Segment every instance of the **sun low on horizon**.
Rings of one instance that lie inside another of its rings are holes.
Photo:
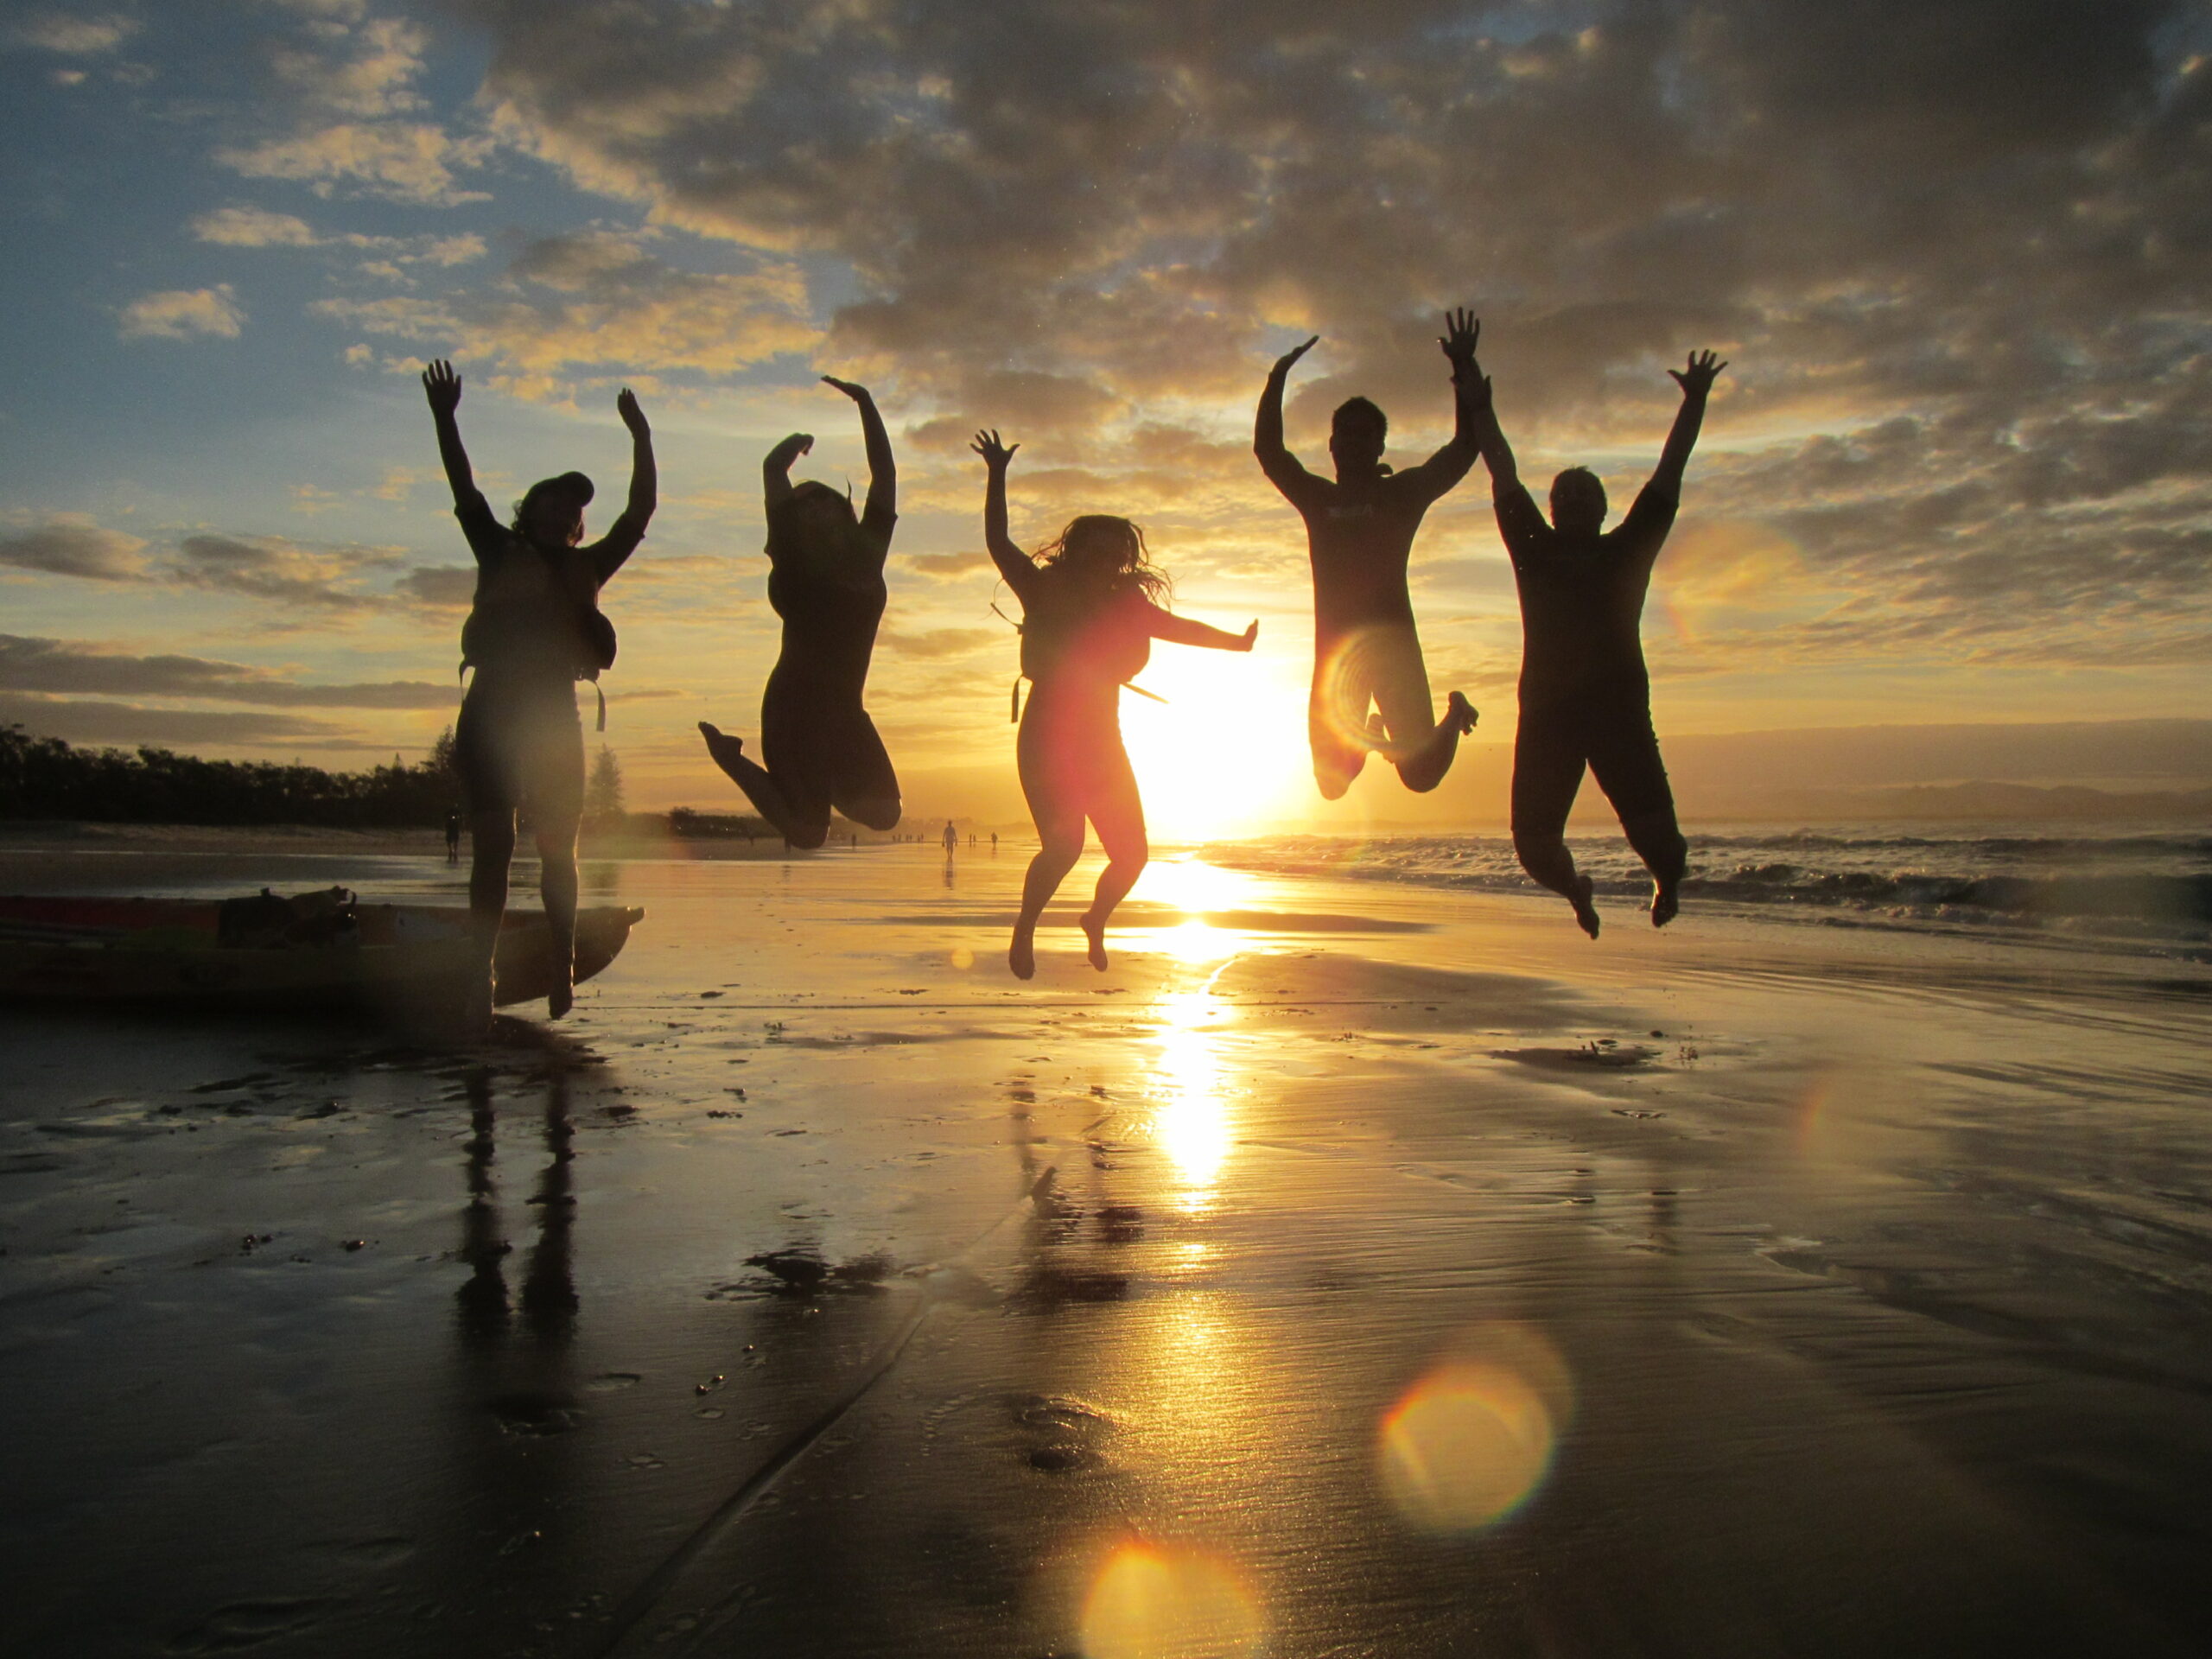
[[[1090,10],[1047,28],[861,0],[793,35],[753,5],[221,0],[190,10],[54,0],[0,21],[11,259],[1,267],[17,372],[0,400],[0,721],[67,741],[353,768],[427,752],[452,717],[470,576],[416,377],[430,358],[454,360],[479,480],[502,510],[534,479],[581,467],[596,481],[595,529],[618,509],[627,458],[614,395],[637,390],[660,446],[661,512],[604,603],[621,637],[606,736],[638,808],[742,809],[698,741],[700,720],[752,737],[779,631],[766,601],[759,461],[787,432],[815,435],[799,475],[866,488],[857,427],[825,372],[874,387],[899,454],[900,512],[868,694],[917,817],[1018,818],[1006,708],[1016,646],[982,543],[976,427],[1016,440],[1015,531],[1033,546],[1078,511],[1139,518],[1191,614],[1262,632],[1250,660],[1160,646],[1123,716],[1157,833],[1200,838],[1319,815],[1302,731],[1311,612],[1302,526],[1253,461],[1252,403],[1274,356],[1319,334],[1290,383],[1290,444],[1325,472],[1329,410],[1357,392],[1389,412],[1392,461],[1415,464],[1450,430],[1441,314],[1466,304],[1527,478],[1586,461],[1624,510],[1656,458],[1685,352],[1710,346],[1728,358],[1645,623],[1662,721],[1689,733],[2198,718],[2212,690],[2212,589],[2198,546],[2212,499],[2202,446],[2207,250],[2173,205],[2202,196],[2192,139],[2212,107],[2212,23],[2186,6],[1978,12],[1973,29],[1778,27],[1734,3],[1638,20],[1604,3],[1471,4],[1286,23],[1269,7]],[[1429,513],[1412,587],[1433,687],[1466,689],[1493,743],[1510,732],[1517,636],[1510,578],[1479,467]],[[1443,822],[1503,807],[1497,787],[1400,799],[1363,779],[1358,812]]]

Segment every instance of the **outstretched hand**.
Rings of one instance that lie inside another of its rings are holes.
[[[970,448],[985,461],[988,467],[995,471],[1006,468],[1020,444],[1009,445],[1003,444],[995,429],[976,432],[971,442]]]
[[[448,359],[438,359],[430,363],[421,377],[429,404],[435,414],[449,415],[456,410],[461,400],[462,381]]]
[[[633,391],[626,386],[620,391],[617,400],[618,411],[626,427],[633,437],[641,440],[649,438],[651,435],[649,423]]]
[[[1313,336],[1280,357],[1274,365],[1274,372],[1279,374],[1285,373],[1292,367],[1319,342],[1319,336]]]
[[[1473,368],[1481,324],[1470,309],[1461,308],[1447,311],[1446,319],[1447,333],[1437,339],[1440,348],[1457,372]]]
[[[1703,398],[1708,394],[1719,374],[1728,366],[1726,362],[1716,360],[1716,353],[1709,350],[1690,353],[1685,371],[1668,371],[1681,388],[1685,396]]]
[[[822,383],[835,388],[859,404],[869,401],[871,395],[868,388],[861,385],[825,374],[821,377]]]
[[[1239,638],[1239,641],[1236,649],[1242,652],[1249,652],[1253,649],[1256,638],[1258,624],[1255,619]]]
[[[779,442],[770,453],[770,461],[787,467],[799,456],[810,452],[814,441],[812,435],[802,433],[792,433]]]

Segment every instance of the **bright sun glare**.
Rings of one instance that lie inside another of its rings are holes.
[[[1249,834],[1294,813],[1313,785],[1304,722],[1306,697],[1303,663],[1294,652],[1273,656],[1263,647],[1251,655],[1162,645],[1136,683],[1167,701],[1161,703],[1127,692],[1122,701],[1122,727],[1153,834],[1158,840],[1195,840]]]

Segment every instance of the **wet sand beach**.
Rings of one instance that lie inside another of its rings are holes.
[[[2204,1116],[2212,969],[2145,952],[1809,925],[1695,906],[1663,935],[1618,902],[1593,946],[1554,902],[1155,863],[1112,934],[1113,970],[1087,969],[1068,905],[1048,918],[1034,982],[1011,980],[1002,954],[1027,848],[585,865],[586,903],[642,904],[647,918],[568,1021],[504,1020],[499,1042],[460,1051],[374,1029],[0,1010],[0,1354],[8,1653],[99,1655],[1611,1655],[2184,1654],[2201,1651],[2212,1441],[2212,1127]],[[0,857],[0,887],[203,893],[343,883],[376,899],[461,896],[441,853],[383,851]]]

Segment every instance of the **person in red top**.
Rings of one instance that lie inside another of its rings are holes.
[[[1590,877],[1578,872],[1563,834],[1586,766],[1614,807],[1629,842],[1652,874],[1651,921],[1664,927],[1676,914],[1688,855],[1652,721],[1649,677],[1641,646],[1640,620],[1654,564],[1676,516],[1686,465],[1700,431],[1711,388],[1726,365],[1709,351],[1690,354],[1684,371],[1669,371],[1683,397],[1656,468],[1618,528],[1602,531],[1609,504],[1601,481],[1582,467],[1562,470],[1552,483],[1548,524],[1519,480],[1515,460],[1496,417],[1490,381],[1475,368],[1481,450],[1491,474],[1495,512],[1517,587],[1525,637],[1511,797],[1511,827],[1517,856],[1532,879],[1567,899],[1582,929],[1593,939],[1600,932]]]
[[[1103,972],[1109,965],[1103,937],[1107,922],[1149,859],[1142,804],[1118,725],[1119,690],[1147,666],[1152,639],[1229,651],[1250,652],[1256,637],[1256,620],[1241,636],[1172,614],[1155,601],[1168,588],[1167,577],[1149,563],[1141,530],[1126,518],[1081,515],[1033,557],[1007,534],[1007,473],[1017,445],[1004,445],[995,430],[978,433],[971,446],[987,465],[985,533],[990,557],[1022,607],[1020,671],[1033,683],[1016,741],[1020,778],[1041,843],[1026,874],[1021,906],[1008,952],[1009,968],[1025,981],[1035,972],[1033,934],[1042,912],[1083,852],[1086,821],[1096,828],[1109,861],[1098,878],[1091,906],[1081,918],[1090,964]]]
[[[656,506],[657,474],[649,426],[634,394],[624,388],[616,406],[632,438],[633,466],[626,507],[599,542],[583,544],[583,510],[594,494],[590,479],[573,472],[533,484],[517,505],[512,525],[500,525],[477,486],[456,424],[462,382],[448,361],[438,360],[422,376],[458,519],[478,564],[474,601],[462,634],[464,665],[475,669],[455,725],[455,756],[468,809],[473,854],[469,890],[474,939],[483,970],[472,980],[466,1016],[479,1029],[488,1023],[493,1001],[493,963],[505,910],[518,809],[526,812],[541,861],[541,886],[556,970],[548,1013],[556,1019],[569,1010],[578,883],[575,853],[585,785],[583,738],[575,703],[575,683],[613,664],[613,632],[596,607],[599,590],[639,545]]]
[[[1463,479],[1478,454],[1467,402],[1478,330],[1471,315],[1454,311],[1439,343],[1452,368],[1456,426],[1452,439],[1425,462],[1398,474],[1382,461],[1389,423],[1382,410],[1364,397],[1350,398],[1334,411],[1330,448],[1338,476],[1326,480],[1307,471],[1285,447],[1282,404],[1288,372],[1319,340],[1311,339],[1278,359],[1268,377],[1255,414],[1255,452],[1264,474],[1300,513],[1307,530],[1314,598],[1315,657],[1309,703],[1309,738],[1317,784],[1325,799],[1341,798],[1373,752],[1394,763],[1405,786],[1423,793],[1439,785],[1478,715],[1460,692],[1450,692],[1443,721],[1438,722],[1408,594],[1408,569],[1412,543],[1427,508]]]

